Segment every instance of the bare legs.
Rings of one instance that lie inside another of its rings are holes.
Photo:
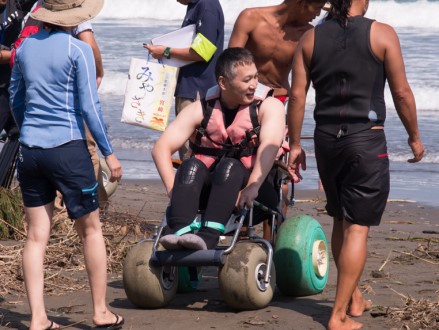
[[[347,315],[347,308],[350,303],[349,311],[352,316],[360,316],[368,306],[361,293],[358,288],[358,283],[364,268],[367,256],[367,240],[369,227],[352,224],[344,220],[342,221],[334,220],[331,245],[334,259],[337,267],[337,284],[336,295],[333,308],[328,325],[329,330],[359,329],[364,325],[351,319]]]
[[[43,266],[45,251],[50,235],[51,220],[53,211],[53,202],[40,207],[25,208],[26,219],[28,224],[28,233],[23,252],[23,270],[26,289],[32,316],[29,330],[39,330],[48,328],[51,322],[49,321],[45,310],[43,293],[44,287],[44,273]],[[57,325],[52,326],[56,327]]]
[[[96,210],[80,218],[75,221],[75,227],[83,244],[83,249],[85,264],[89,280],[91,290],[93,307],[93,322],[98,325],[113,323],[116,321],[116,316],[109,311],[106,305],[107,268],[105,243],[102,232],[99,217],[99,210]]]
[[[50,236],[50,228],[53,209],[53,202],[44,206],[31,208],[25,208],[27,223],[28,221],[28,235],[23,253],[23,269],[26,288],[32,315],[30,330],[39,330],[44,329],[51,324],[45,311],[44,300],[44,272],[43,267],[44,255],[48,240]],[[74,221],[75,227],[82,242],[86,269],[89,279],[92,297],[93,309],[93,322],[98,325],[115,323],[117,317],[107,310],[106,301],[107,271],[106,267],[106,250],[99,219],[99,211],[96,210]]]

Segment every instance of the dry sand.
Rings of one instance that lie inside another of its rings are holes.
[[[420,205],[416,202],[404,201],[389,201],[381,226],[371,228],[369,242],[368,261],[360,282],[361,288],[365,293],[365,298],[373,300],[374,309],[357,319],[364,324],[364,329],[439,329],[438,295],[439,289],[439,209]],[[114,311],[123,315],[126,321],[124,329],[248,329],[256,328],[271,329],[325,329],[335,294],[336,268],[331,258],[328,284],[321,294],[299,298],[286,297],[277,292],[268,307],[255,311],[234,312],[227,307],[218,288],[217,269],[209,267],[204,270],[203,280],[197,293],[177,294],[166,308],[154,310],[139,310],[128,301],[124,292],[121,273],[109,274],[107,300]],[[146,223],[159,223],[168,201],[160,181],[145,180],[141,181],[123,181],[112,198],[108,214],[113,222],[124,222],[126,217],[118,217],[117,214],[129,214],[132,221]],[[46,305],[50,318],[63,325],[79,323],[68,328],[75,329],[88,329],[92,324],[91,306],[89,292],[82,290],[58,296],[46,296]],[[330,244],[331,218],[324,213],[324,194],[317,191],[302,191],[296,189],[296,205],[288,209],[288,216],[299,214],[309,214],[320,222]],[[0,297],[0,328],[11,328],[26,329],[29,323],[29,310],[25,296],[6,295]],[[408,313],[403,322],[399,317],[405,308]],[[422,319],[427,319],[428,326],[422,326]],[[77,276],[85,278],[85,272],[80,272]],[[416,313],[415,317],[408,315]]]

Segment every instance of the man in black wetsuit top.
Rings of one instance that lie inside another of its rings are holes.
[[[358,329],[363,325],[346,316],[358,317],[371,307],[371,302],[364,299],[357,286],[366,262],[369,227],[379,225],[387,200],[390,185],[388,156],[384,128],[385,117],[384,88],[387,79],[398,114],[408,134],[408,143],[414,156],[409,162],[418,162],[423,158],[424,150],[418,130],[415,100],[407,80],[398,37],[392,27],[363,17],[368,7],[368,0],[331,0],[331,18],[306,33],[301,41],[293,63],[291,98],[288,109],[288,122],[290,137],[290,150],[289,168],[296,181],[301,178],[298,172],[299,165],[305,167],[305,158],[300,143],[300,135],[303,121],[307,90],[312,82],[316,92],[314,116],[316,123],[314,138],[317,165],[326,195],[328,215],[334,217],[331,245],[338,275],[335,301],[328,325],[329,330]]]

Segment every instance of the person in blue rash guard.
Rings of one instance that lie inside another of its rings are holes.
[[[57,329],[59,325],[48,319],[44,304],[44,254],[49,239],[56,189],[62,193],[69,217],[75,220],[75,227],[84,247],[83,253],[91,290],[93,306],[93,323],[98,327],[119,329],[125,321],[122,317],[113,313],[107,308],[106,299],[107,272],[106,249],[99,218],[99,208],[97,192],[98,185],[86,142],[85,123],[93,136],[111,172],[110,181],[120,181],[122,174],[122,169],[110,143],[102,116],[97,90],[95,63],[91,46],[71,36],[71,28],[96,16],[103,7],[103,0],[46,0],[41,8],[32,13],[31,17],[44,23],[44,29],[24,40],[17,50],[9,89],[11,106],[14,118],[20,130],[20,147],[17,165],[17,174],[22,194],[28,228],[27,237],[23,253],[23,266],[24,280],[32,316],[29,329]]]

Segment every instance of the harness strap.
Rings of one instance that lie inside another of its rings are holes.
[[[195,139],[196,143],[201,144],[201,140],[204,135],[206,135],[205,131],[208,123],[212,114],[214,106],[216,101],[215,99],[210,100],[202,99],[201,102],[203,114],[203,119],[198,130]]]
[[[262,101],[258,100],[260,101],[255,101],[251,103],[250,108],[250,116],[252,124],[254,130],[258,129],[257,134],[259,134],[260,126],[260,124],[258,118],[258,112],[257,110],[262,102]]]
[[[194,221],[187,226],[186,226],[175,232],[175,235],[180,236],[187,233],[192,232],[193,232],[202,228],[202,227],[206,227],[214,229],[219,231],[223,234],[225,230],[225,226],[223,224],[216,222],[209,221],[199,222],[195,220]]]
[[[210,147],[203,147],[196,145],[189,140],[189,145],[191,149],[194,153],[209,156],[216,157],[220,158],[224,156],[239,159],[239,158],[254,155],[258,152],[256,147],[252,148],[247,148],[243,149],[236,146],[230,145],[225,145],[223,149],[214,148]]]
[[[195,144],[191,141],[189,141],[189,145],[192,151],[197,154],[201,154],[203,155],[217,157],[221,157],[227,154],[231,150],[225,148],[221,149],[208,147],[202,147]]]

